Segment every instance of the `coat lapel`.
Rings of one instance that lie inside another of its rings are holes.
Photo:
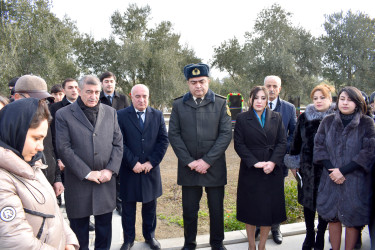
[[[260,123],[253,110],[251,108],[249,111],[249,116],[247,118],[248,123],[251,127],[259,132],[259,133],[264,135],[265,137],[266,135],[265,131],[262,127]],[[266,120],[266,125],[267,123],[267,118]],[[266,115],[267,117],[267,114]]]
[[[143,131],[147,131],[146,130],[149,126],[151,123],[152,120],[153,122],[153,114],[154,116],[152,109],[149,107],[147,107],[145,117],[145,122]]]
[[[104,108],[105,107],[101,106],[105,104],[100,104],[99,106],[99,110],[95,126],[95,130],[100,127],[102,121],[103,121],[105,113]]]
[[[270,109],[267,109],[266,116],[265,124],[264,129],[265,134],[267,134],[270,129],[274,129],[274,124],[271,124],[275,121],[274,120],[275,117]]]
[[[128,109],[130,120],[138,130],[142,133],[142,129],[140,127],[138,116],[135,111],[134,107],[132,104],[131,108]]]
[[[92,131],[94,131],[94,128],[87,118],[83,111],[82,110],[79,106],[77,102],[74,102],[71,106],[70,104],[70,108],[74,117],[89,129]]]

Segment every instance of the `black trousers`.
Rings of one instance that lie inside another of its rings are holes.
[[[191,249],[195,249],[197,244],[196,242],[197,228],[199,205],[202,195],[203,191],[203,187],[199,186],[182,186],[182,195],[183,213],[184,227],[185,247]],[[223,208],[224,192],[224,186],[220,186],[218,187],[205,187],[205,191],[207,195],[208,204],[210,220],[210,243],[211,247],[220,247],[223,245],[224,235],[224,212]]]
[[[136,202],[128,202],[122,201],[122,223],[124,238],[124,243],[132,243],[135,239],[135,233],[136,211]],[[150,239],[155,237],[155,232],[157,220],[156,219],[156,207],[157,203],[156,198],[155,200],[142,204],[142,229],[143,235],[146,240],[150,240]]]
[[[112,212],[104,214],[94,216],[95,220],[95,250],[109,250],[111,245],[112,235]],[[71,228],[76,235],[78,239],[80,246],[80,250],[89,250],[89,217],[82,218],[74,219],[69,219]]]

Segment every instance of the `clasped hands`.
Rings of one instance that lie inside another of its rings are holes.
[[[191,170],[195,170],[197,172],[201,174],[205,174],[207,173],[207,169],[211,166],[203,160],[202,159],[198,159],[188,164],[188,166]]]
[[[100,171],[91,171],[88,177],[86,178],[90,181],[96,182],[98,184],[104,183],[110,181],[112,177],[113,172],[112,171],[107,169],[104,169]]]
[[[337,184],[343,184],[346,179],[340,171],[339,168],[332,168],[334,169],[330,169],[328,170],[332,172],[329,175],[332,181],[333,181]]]
[[[144,171],[145,173],[149,173],[153,167],[151,163],[148,161],[142,164],[139,162],[137,162],[135,166],[133,168],[133,172],[138,173],[140,173]]]
[[[275,164],[274,162],[268,161],[266,162],[258,162],[253,166],[256,168],[263,168],[263,170],[265,174],[269,174],[274,170]]]

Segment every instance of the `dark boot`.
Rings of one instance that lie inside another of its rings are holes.
[[[316,236],[315,245],[314,250],[323,250],[324,248],[325,237],[325,233],[328,223],[320,216],[318,216],[318,230]]]
[[[359,230],[359,233],[357,241],[355,245],[354,249],[361,249],[362,245],[362,231],[364,227],[360,227],[356,228]]]
[[[306,237],[303,243],[302,250],[310,250],[314,247],[315,241],[315,231],[314,227],[315,211],[311,211],[311,210],[305,207],[304,206],[304,211],[306,230]]]

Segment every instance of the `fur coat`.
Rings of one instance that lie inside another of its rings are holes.
[[[300,115],[298,119],[294,135],[294,139],[291,145],[290,156],[297,155],[301,156],[297,167],[302,178],[303,186],[298,185],[298,202],[305,207],[309,208],[310,210],[315,211],[316,207],[316,199],[323,166],[320,164],[314,164],[313,161],[314,138],[320,124],[324,117],[334,112],[334,105],[331,105],[329,109],[323,113],[316,110],[313,104],[309,104],[306,108],[305,112]]]
[[[336,111],[335,114],[327,116],[322,122],[315,137],[314,146],[314,163],[318,163],[324,160],[330,160],[332,164],[335,168],[340,168],[348,164],[353,161],[359,165],[355,170],[345,175],[346,179],[343,184],[336,184],[330,179],[328,170],[324,168],[322,174],[317,197],[317,211],[323,218],[329,221],[335,219],[337,219],[345,225],[350,227],[367,225],[370,212],[371,182],[371,169],[374,163],[375,149],[375,128],[373,120],[369,117],[358,112],[354,116],[351,122],[345,128],[342,122],[339,111]]]

